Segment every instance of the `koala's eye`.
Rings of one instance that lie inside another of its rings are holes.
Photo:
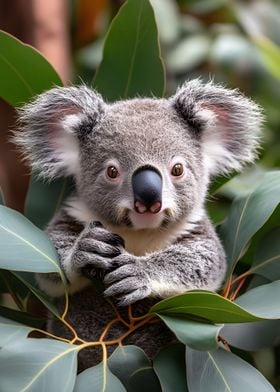
[[[184,169],[182,164],[181,163],[177,163],[172,167],[171,174],[174,176],[181,176],[183,173]]]
[[[108,177],[114,179],[118,177],[119,173],[116,167],[114,166],[109,166],[107,169],[107,173]]]

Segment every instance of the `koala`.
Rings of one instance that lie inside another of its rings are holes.
[[[184,83],[170,99],[138,98],[107,104],[98,93],[85,86],[54,88],[42,94],[21,109],[19,113],[21,132],[17,133],[16,140],[33,166],[46,180],[61,176],[74,176],[75,191],[45,229],[57,251],[69,285],[70,301],[68,319],[82,339],[96,341],[107,323],[115,317],[111,303],[115,304],[124,318],[126,306],[133,304],[134,315],[144,315],[153,304],[161,299],[193,289],[219,290],[224,279],[226,264],[223,248],[204,207],[208,186],[214,176],[240,170],[244,164],[251,162],[256,158],[262,120],[261,108],[236,90],[230,90],[212,83],[204,83],[199,79]],[[154,323],[134,332],[125,340],[125,344],[135,344],[143,348],[152,359],[162,347],[174,339],[172,334],[162,323]],[[62,310],[64,288],[57,274],[39,274],[38,281],[40,288],[54,299]],[[95,348],[81,353],[81,369],[97,364],[102,359],[99,350]],[[62,325],[52,321],[49,329],[67,335]],[[96,276],[103,281],[104,290],[97,289],[95,282]],[[111,330],[112,337],[118,336],[121,326]]]

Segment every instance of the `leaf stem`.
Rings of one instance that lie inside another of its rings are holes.
[[[230,291],[230,290],[232,283],[232,277],[231,274],[227,281],[222,292],[222,295],[226,298],[228,298]]]
[[[241,280],[233,294],[231,295],[229,299],[232,301],[234,301],[240,290],[245,282],[247,278],[247,276],[244,276]]]

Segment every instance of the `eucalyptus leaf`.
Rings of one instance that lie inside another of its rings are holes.
[[[159,381],[153,368],[152,367],[148,367],[146,368],[140,369],[134,372],[130,378],[129,381],[129,386],[127,390],[131,392],[143,392],[143,390],[146,392],[162,392],[162,390]]]
[[[207,320],[213,323],[251,322],[260,320],[263,318],[250,313],[236,304],[221,296],[213,292],[198,290],[192,290],[180,295],[168,298],[161,301],[156,304],[150,309],[150,313],[155,313],[161,316],[177,317],[189,319],[197,319],[194,321]]]
[[[33,328],[40,328],[44,325],[45,321],[46,320],[36,315],[30,314],[30,313],[17,310],[9,308],[5,306],[0,306],[0,315],[1,315],[12,323],[22,323],[18,325],[20,325],[23,327],[29,328],[30,330]]]
[[[21,299],[22,301],[26,298],[29,293],[29,291],[25,285],[23,284],[14,276],[12,271],[5,270],[1,269],[3,270],[0,270],[0,292],[10,293],[11,295],[15,295]]]
[[[103,363],[101,363],[96,366],[88,369],[79,374],[76,381],[74,392],[125,392],[126,390],[122,384],[114,374],[113,375],[107,366],[103,367]]]
[[[3,192],[0,186],[0,204],[5,204],[4,201]]]
[[[218,192],[220,188],[224,186],[227,182],[231,181],[238,173],[236,172],[234,172],[227,176],[221,175],[215,178],[211,184],[210,186],[209,193],[209,194],[214,195]]]
[[[178,340],[192,348],[198,350],[212,350],[217,348],[217,340],[219,332],[223,325],[217,325],[209,324],[191,320],[181,317],[172,317],[164,315],[160,315],[160,317],[176,336]]]
[[[12,274],[28,288],[35,296],[51,313],[57,317],[61,317],[53,301],[43,292],[36,287],[36,285],[32,284],[34,283],[29,281],[27,273],[22,273],[12,272]]]
[[[35,49],[30,46],[25,44],[4,31],[0,31],[0,45],[1,49],[0,58],[0,96],[13,106],[18,106],[25,103],[38,94],[56,85],[62,85],[61,79],[53,68],[45,58]]]
[[[254,275],[250,281],[248,285],[247,290],[248,291],[255,288],[272,282],[268,279],[260,275]]]
[[[51,241],[48,238],[46,234],[36,227],[21,214],[9,208],[0,205],[0,268],[17,271],[42,272],[58,272],[62,277],[62,272],[59,266],[58,256]]]
[[[32,330],[33,329],[29,327],[16,322],[4,317],[0,316],[0,350],[4,348],[3,347],[11,342],[16,341],[14,340],[25,338]],[[3,310],[3,307],[0,307],[0,314],[2,314],[1,310]]]
[[[154,360],[154,369],[159,379],[163,392],[187,392],[186,370],[185,361],[185,349],[184,345],[180,344],[175,344],[162,349],[159,353]]]
[[[25,205],[25,216],[39,228],[44,229],[51,219],[61,206],[62,203],[74,187],[73,182],[71,178],[59,178],[48,183],[42,179],[39,178],[33,173],[27,195]]]
[[[254,323],[230,324],[226,324],[221,332],[221,336],[227,341],[229,345],[236,347],[243,350],[254,351],[278,345],[280,342],[280,320],[266,320]]]
[[[262,36],[260,37],[256,37],[254,38],[254,42],[260,53],[265,65],[270,73],[277,79],[280,80],[280,71],[279,67],[280,57],[280,47],[276,45],[273,41],[270,40],[266,37]]]
[[[267,381],[259,371],[242,359],[230,352],[226,351],[221,348],[215,351],[208,352],[196,351],[187,348],[186,352],[187,372],[189,392],[218,392],[222,391],[229,392],[239,392],[243,391],[258,392],[273,392],[275,391],[271,384]]]
[[[77,360],[78,346],[71,345],[66,343],[48,339],[27,339],[15,340],[0,351],[0,375],[2,391],[43,392],[55,391],[64,392],[68,392],[73,390],[76,377],[77,367]]]
[[[271,281],[280,279],[280,226],[271,231],[266,234],[260,241],[255,256],[254,261],[248,273],[255,273],[263,276]]]
[[[139,96],[162,96],[164,91],[164,70],[159,48],[158,35],[153,9],[148,0],[127,0],[122,6],[112,22],[106,37],[103,52],[103,58],[94,78],[94,87],[107,99],[111,101],[117,100],[123,98],[129,98]]]
[[[280,292],[280,280],[274,282],[257,287],[247,292],[236,299],[235,303],[244,308],[248,311],[259,317],[263,318],[272,319],[280,319],[280,308],[279,304]]]
[[[128,389],[129,387],[129,379],[132,374],[138,370],[144,368],[150,367],[151,365],[150,361],[147,357],[143,350],[136,346],[130,345],[118,347],[108,359],[108,366],[112,373],[120,379],[124,386]]]
[[[228,264],[228,274],[232,273],[237,262],[243,254],[245,248],[252,237],[265,223],[270,217],[280,201],[280,171],[272,171],[265,174],[260,184],[251,192],[245,197],[237,198],[233,203],[227,219],[220,227],[219,232],[222,238],[227,256]]]

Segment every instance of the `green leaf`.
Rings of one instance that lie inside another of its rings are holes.
[[[57,317],[60,316],[58,311],[52,299],[48,297],[45,293],[38,289],[33,273],[25,272],[19,272],[4,270],[0,270],[0,277],[6,285],[6,292],[9,291],[11,295],[15,295],[21,299],[24,304],[26,297],[31,293],[53,314]]]
[[[252,237],[264,224],[270,217],[280,201],[280,171],[273,171],[265,174],[261,182],[256,189],[251,192],[245,197],[238,198],[233,203],[227,219],[220,227],[219,232],[222,238],[227,256],[228,264],[228,274],[231,274],[237,262],[242,255],[246,246]]]
[[[229,345],[239,348],[243,350],[254,351],[278,345],[280,342],[280,320],[266,320],[253,323],[231,324],[225,325],[221,332],[221,336],[227,341]]]
[[[250,313],[236,304],[213,292],[198,290],[195,290],[160,301],[151,308],[150,313],[155,313],[161,316],[177,317],[189,319],[201,319],[208,320],[213,323],[230,323],[249,322],[261,320],[262,318]]]
[[[164,315],[160,315],[160,317],[182,343],[187,345],[192,348],[198,350],[212,350],[217,348],[217,337],[223,325],[216,325],[210,324],[189,320],[184,317],[172,317]]]
[[[33,329],[29,327],[18,323],[7,318],[1,317],[0,315],[0,349],[1,349],[6,345],[7,345],[11,342],[16,341],[14,340],[25,338],[32,330]],[[1,310],[2,311],[4,307],[0,306],[0,314],[2,314]],[[10,309],[5,308],[8,310]]]
[[[263,318],[272,319],[276,319],[280,318],[280,308],[279,304],[280,292],[280,280],[261,286],[255,288],[247,292],[236,299],[235,303],[244,308],[248,311],[259,317]]]
[[[0,268],[5,269],[18,271],[41,272],[58,272],[62,277],[62,272],[59,266],[58,256],[51,242],[46,235],[46,234],[36,227],[21,214],[13,210],[3,206],[0,206]]]
[[[103,367],[103,362],[98,365],[90,368],[84,371],[78,375],[75,386],[74,391],[75,392],[125,392],[126,390],[122,384],[117,377],[113,375],[107,366]]]
[[[3,391],[39,392],[47,392],[51,391],[68,392],[73,390],[76,377],[77,365],[77,354],[80,347],[69,344],[49,339],[32,339],[28,338],[14,341],[0,351],[0,371],[1,387]]]
[[[23,284],[15,277],[11,271],[5,270],[0,270],[0,292],[3,292],[13,294],[20,298],[22,300],[26,298],[29,293],[29,291],[24,284]]]
[[[187,348],[186,351],[188,386],[190,392],[216,392],[220,391],[231,392],[239,392],[243,391],[258,392],[273,392],[275,391],[271,384],[267,381],[259,371],[245,361],[230,352],[220,349],[210,352],[195,351]]]
[[[280,47],[276,45],[276,44],[266,37],[262,36],[260,37],[255,37],[254,40],[253,40],[260,53],[265,65],[270,73],[277,79],[280,80],[280,71],[279,67],[280,59]]]
[[[108,359],[108,366],[112,373],[120,379],[124,386],[127,388],[129,387],[129,377],[137,370],[151,366],[150,362],[143,350],[136,346],[130,345],[118,347]]]
[[[232,180],[238,173],[236,172],[234,172],[227,176],[221,175],[215,178],[211,184],[210,185],[209,194],[214,195],[215,195],[220,188],[228,182]]]
[[[12,272],[12,274],[28,288],[35,296],[51,313],[57,317],[60,317],[60,314],[51,298],[50,298],[43,292],[36,287],[30,280],[28,273],[20,273]]]
[[[32,327],[30,328],[41,328],[44,323],[45,323],[45,319],[39,317],[26,312],[20,311],[5,307],[0,305],[0,314],[13,323],[22,323],[19,325],[27,327],[26,328]]]
[[[103,59],[98,69],[94,79],[94,87],[107,99],[111,101],[126,98],[130,98],[138,96],[162,96],[164,92],[164,69],[160,53],[157,29],[153,9],[148,0],[127,0],[114,19],[110,27],[104,44]]]
[[[186,370],[185,365],[185,349],[184,345],[179,344],[175,344],[165,348],[161,350],[154,360],[154,369],[159,379],[163,392],[187,392]]]
[[[152,367],[148,367],[146,368],[140,369],[138,370],[130,377],[129,382],[129,386],[127,390],[130,392],[143,392],[143,390],[146,392],[162,392],[162,390],[158,379]]]
[[[25,216],[39,228],[44,229],[55,213],[60,207],[63,201],[73,188],[73,181],[69,178],[60,178],[48,183],[41,179],[37,178],[35,174],[33,174],[31,180],[26,199],[25,206]]]
[[[264,277],[260,275],[254,275],[250,281],[248,285],[247,290],[248,291],[259,286],[265,285],[266,284],[271,283],[271,281]]]
[[[1,49],[0,58],[0,96],[9,103],[14,106],[19,106],[28,101],[36,95],[56,85],[62,85],[61,79],[53,68],[43,56],[36,50],[30,46],[25,44],[7,33],[0,31],[0,45]]]
[[[0,204],[5,204],[4,201],[4,197],[3,192],[0,186]]]
[[[279,227],[269,232],[260,240],[258,248],[255,257],[254,261],[250,269],[247,273],[255,273],[263,276],[271,281],[280,279],[280,227]]]

